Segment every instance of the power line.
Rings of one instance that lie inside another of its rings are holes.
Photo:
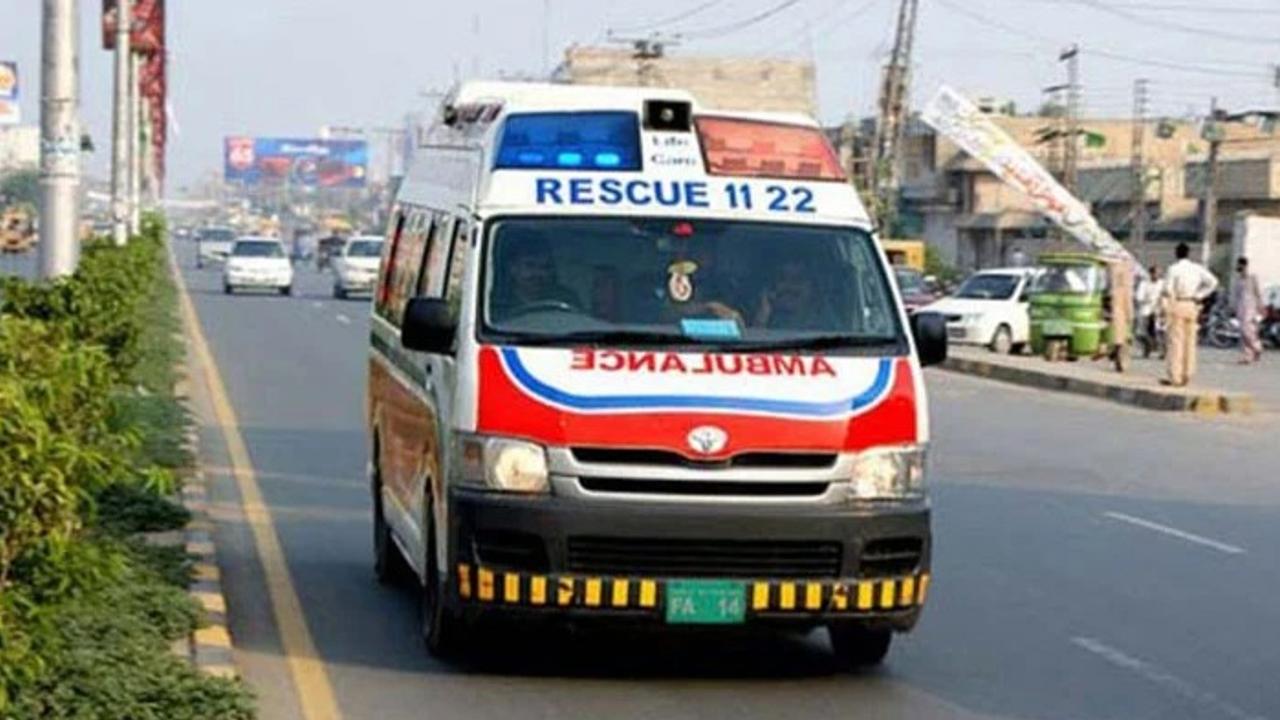
[[[1241,77],[1262,79],[1267,74],[1262,70],[1254,72],[1236,71],[1186,63],[1134,56],[1092,47],[1082,47],[1082,51],[1090,55],[1119,62],[1207,75]],[[941,5],[976,22],[1032,41],[1047,47],[1056,47],[1056,43],[1047,38],[1020,28],[989,17],[949,0],[935,0]],[[1069,0],[1074,3],[1083,0]]]
[[[768,9],[742,20],[727,24],[678,33],[681,37],[695,39],[715,37],[719,37],[733,33],[751,26],[763,21],[802,1],[803,0],[784,0]]]
[[[630,33],[658,28],[684,20],[722,3],[725,0],[707,0],[674,15],[655,21],[638,25],[609,29],[610,32]]]
[[[1150,27],[1159,27],[1169,30],[1197,36],[1202,38],[1207,36],[1231,41],[1275,46],[1277,41],[1275,36],[1270,37],[1216,30],[1200,26],[1185,25],[1158,17],[1146,16],[1123,9],[1117,6],[1105,4],[1099,0],[1071,0],[1074,4],[1086,7]]]

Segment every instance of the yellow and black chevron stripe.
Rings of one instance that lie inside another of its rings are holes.
[[[556,608],[655,611],[662,606],[665,590],[664,580],[648,578],[547,575],[493,570],[468,564],[458,564],[456,570],[457,591],[461,600],[485,604]],[[745,580],[749,612],[756,615],[786,613],[854,614],[908,609],[924,605],[930,579],[929,573],[901,577],[858,580],[784,581]]]

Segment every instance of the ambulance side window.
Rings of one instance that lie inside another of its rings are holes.
[[[409,216],[406,209],[398,209],[391,225],[382,265],[384,269],[380,276],[375,303],[375,310],[378,315],[390,320],[390,306],[396,263],[399,258],[399,248],[401,240],[408,227]]]
[[[448,303],[454,320],[458,320],[461,306],[463,278],[465,270],[466,260],[470,247],[471,225],[467,220],[459,219],[455,222],[456,228],[453,239],[453,243],[447,270],[445,297]]]
[[[409,211],[408,218],[395,246],[390,250],[389,263],[385,287],[381,297],[378,310],[380,315],[396,326],[401,324],[406,303],[417,284],[427,238],[432,228],[431,216],[422,210],[416,208]]]
[[[445,289],[448,263],[452,248],[451,244],[456,219],[444,213],[435,213],[433,227],[428,242],[421,272],[417,285],[417,296],[435,298],[443,297]]]

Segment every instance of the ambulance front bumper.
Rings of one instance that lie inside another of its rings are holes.
[[[930,511],[926,500],[858,507],[748,506],[727,503],[644,504],[549,496],[523,496],[476,491],[455,486],[450,492],[450,602],[468,615],[498,612],[664,623],[668,588],[672,582],[724,580],[742,585],[746,604],[745,623],[818,624],[844,619],[906,632],[917,622],[928,591],[931,546]]]

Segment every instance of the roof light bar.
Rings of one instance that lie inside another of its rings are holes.
[[[694,119],[709,175],[718,175],[777,178],[783,179],[845,181],[846,175],[834,150],[820,128],[744,119],[706,116]]]
[[[495,162],[495,169],[551,169],[613,171],[635,171],[641,168],[638,118],[634,112],[602,111],[598,112],[558,112],[513,114],[506,118]]]

